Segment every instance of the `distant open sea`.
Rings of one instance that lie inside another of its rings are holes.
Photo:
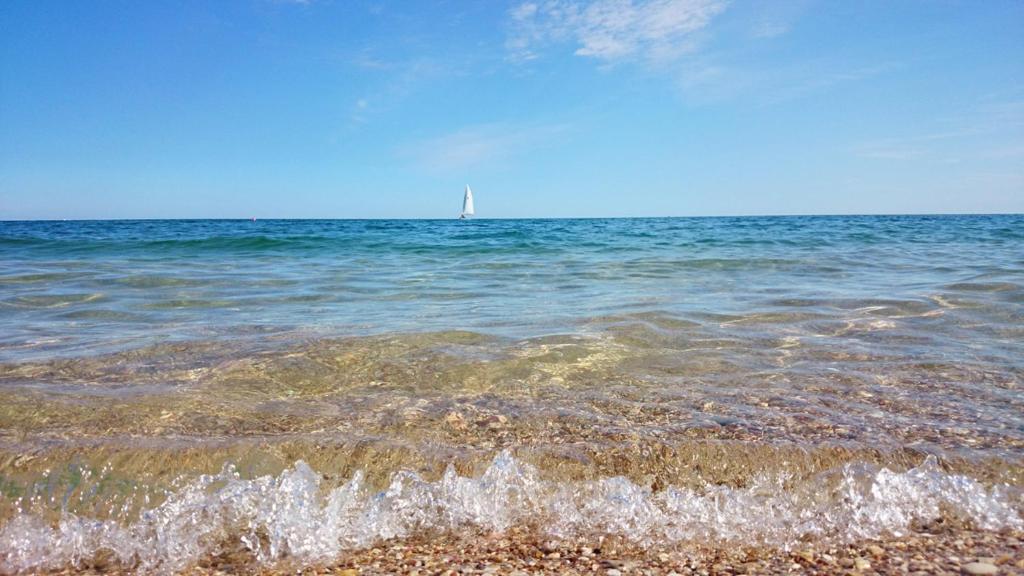
[[[756,542],[774,546],[815,539],[842,541],[904,532],[912,523],[943,516],[985,528],[1024,528],[1024,215],[978,215],[509,220],[259,220],[0,222],[0,572],[75,566],[101,552],[140,572],[179,570],[234,547],[259,564],[289,559],[313,566],[387,538],[482,528],[500,531],[531,520],[554,538],[610,533],[649,547],[693,541]]]

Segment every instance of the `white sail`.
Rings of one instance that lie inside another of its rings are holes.
[[[469,216],[474,215],[474,205],[472,192],[468,184],[465,189],[462,212],[462,216]]]

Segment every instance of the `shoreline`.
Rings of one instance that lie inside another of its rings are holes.
[[[920,573],[958,573],[958,566],[976,560],[1009,567],[1000,574],[1024,570],[1019,486],[987,487],[966,476],[950,476],[931,459],[903,473],[856,463],[800,481],[780,477],[773,483],[755,479],[745,486],[706,485],[706,490],[638,485],[623,477],[574,482],[545,480],[536,467],[501,453],[480,476],[464,476],[451,469],[435,482],[410,471],[398,473],[384,491],[366,486],[361,473],[350,478],[325,476],[300,463],[276,475],[243,480],[231,470],[176,486],[174,493],[150,503],[144,514],[136,497],[122,502],[101,491],[95,497],[129,515],[104,519],[89,513],[93,490],[105,485],[133,492],[117,478],[82,476],[64,493],[62,484],[40,486],[33,494],[63,493],[65,501],[81,497],[82,512],[32,518],[23,514],[14,530],[0,531],[12,558],[0,553],[0,570],[25,573],[340,574],[444,574],[455,564],[458,573],[651,574],[904,573],[903,564]]]
[[[755,574],[798,574],[889,575],[1024,574],[1024,531],[982,531],[963,526],[935,523],[918,527],[906,536],[867,540],[846,544],[812,543],[785,550],[776,548],[689,544],[670,548],[643,549],[613,538],[554,542],[534,535],[531,530],[515,527],[505,533],[446,534],[389,541],[347,554],[344,559],[315,566],[290,566],[286,561],[270,566],[254,566],[241,555],[226,553],[178,573],[208,576],[238,574],[258,576],[282,576],[286,574],[355,576],[395,574],[453,576],[459,574],[547,574],[656,575],[701,576]],[[132,574],[132,570],[101,562],[43,573],[50,575]]]

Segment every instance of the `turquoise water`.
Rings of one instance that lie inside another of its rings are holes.
[[[699,323],[722,323],[761,314],[798,333],[814,333],[863,315],[879,318],[899,317],[900,346],[919,344],[921,354],[989,355],[1013,367],[1021,367],[1022,309],[1024,302],[1024,216],[867,216],[570,220],[377,221],[189,221],[0,222],[0,361],[106,352],[174,339],[235,338],[253,332],[307,330],[328,336],[458,328],[517,337],[583,331],[592,319],[624,313],[653,312]]]
[[[96,559],[141,572],[168,573],[229,556],[251,564],[316,566],[387,539],[446,532],[501,532],[515,525],[533,525],[539,539],[620,537],[639,545],[672,549],[698,543],[778,546],[887,537],[939,520],[986,530],[1024,529],[1024,215],[622,219],[592,220],[0,222],[0,573],[87,566]]]

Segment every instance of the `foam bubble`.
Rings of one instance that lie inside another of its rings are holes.
[[[709,485],[700,490],[672,487],[656,492],[620,477],[578,482],[546,482],[535,468],[502,451],[479,478],[458,476],[452,467],[435,483],[405,470],[394,475],[387,490],[376,492],[366,487],[362,473],[356,473],[347,483],[331,490],[321,489],[321,476],[301,461],[279,475],[244,480],[231,468],[187,482],[157,507],[144,510],[133,520],[96,520],[65,513],[54,526],[30,512],[21,512],[0,529],[0,566],[6,571],[20,572],[76,566],[102,552],[141,572],[174,572],[231,546],[243,546],[257,563],[268,564],[286,558],[306,565],[330,562],[350,550],[366,547],[384,539],[405,537],[427,530],[485,529],[502,532],[516,523],[540,521],[551,536],[567,538],[601,534],[618,535],[645,546],[670,545],[694,540],[785,546],[803,539],[853,540],[905,532],[912,523],[952,515],[986,529],[1023,528],[1021,490],[1002,484],[989,489],[970,477],[945,473],[931,457],[920,466],[905,472],[852,463],[801,482],[779,477],[760,476],[744,488]]]

